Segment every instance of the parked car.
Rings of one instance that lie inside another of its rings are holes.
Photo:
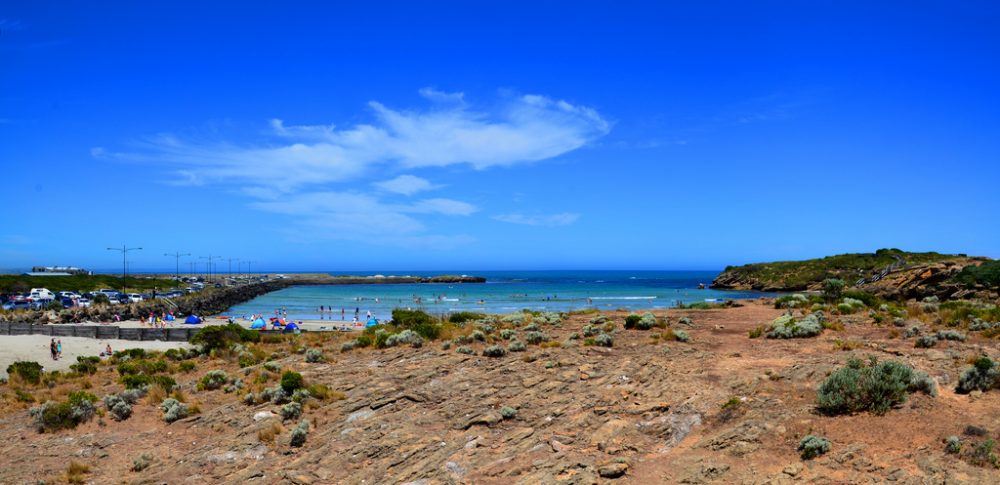
[[[18,310],[26,310],[31,308],[31,302],[25,299],[19,299],[15,300],[11,300],[3,304],[2,308],[9,311]]]
[[[29,297],[35,300],[46,299],[50,300],[55,299],[55,295],[49,290],[45,288],[33,288],[30,292]]]
[[[128,293],[125,297],[126,301],[122,301],[125,303],[135,303],[140,302],[144,299],[142,295],[137,293]]]
[[[74,299],[70,297],[62,297],[60,301],[64,308],[71,308],[75,306],[77,306],[77,300]]]
[[[77,306],[83,308],[91,306],[92,302],[89,298],[82,297],[77,300]]]

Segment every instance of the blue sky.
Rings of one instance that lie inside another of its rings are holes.
[[[301,3],[252,7],[243,2],[108,2],[12,2],[0,5],[0,154],[6,222],[0,229],[0,269],[63,263],[112,270],[121,264],[109,245],[143,246],[131,259],[134,271],[172,269],[171,251],[249,259],[270,270],[461,269],[714,269],[745,262],[802,258],[888,247],[1000,256],[1000,9],[995,2],[408,2]]]

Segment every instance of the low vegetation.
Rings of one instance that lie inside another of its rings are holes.
[[[915,372],[910,366],[894,361],[879,362],[873,355],[867,363],[859,359],[853,358],[848,360],[847,366],[836,370],[820,385],[817,394],[817,408],[822,412],[829,415],[849,414],[866,411],[878,415],[884,414],[892,408],[905,402],[909,392],[921,391],[932,395],[936,393],[935,387],[925,374]]]
[[[829,441],[825,438],[812,435],[808,435],[800,441],[797,449],[801,454],[801,458],[806,460],[815,458],[828,452],[831,446]]]

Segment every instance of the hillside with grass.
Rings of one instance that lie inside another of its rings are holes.
[[[728,267],[713,281],[712,288],[769,291],[791,291],[820,290],[824,280],[833,278],[845,281],[848,286],[864,287],[879,293],[891,293],[902,285],[906,287],[905,296],[917,296],[924,291],[934,292],[943,285],[958,285],[954,278],[965,268],[989,262],[988,258],[970,257],[963,254],[944,254],[933,252],[909,252],[896,249],[880,249],[873,253],[850,253],[809,260],[759,263]],[[966,280],[974,282],[978,280],[992,278],[988,272],[973,271],[966,274]]]

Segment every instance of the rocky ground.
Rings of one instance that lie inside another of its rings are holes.
[[[976,336],[965,342],[945,342],[932,349],[914,349],[913,340],[896,337],[892,325],[878,327],[862,316],[843,316],[844,331],[827,330],[817,338],[785,340],[749,339],[748,331],[782,314],[767,302],[753,301],[736,308],[657,312],[690,334],[690,342],[656,342],[649,336],[661,330],[623,330],[624,313],[611,314],[618,327],[612,349],[567,342],[567,337],[587,324],[593,315],[575,315],[543,331],[563,346],[535,346],[497,358],[481,356],[484,343],[471,344],[477,355],[465,355],[430,341],[421,348],[359,349],[343,353],[335,340],[325,343],[326,363],[309,363],[295,350],[304,343],[264,344],[284,368],[300,371],[308,383],[323,383],[344,397],[308,402],[304,415],[312,424],[303,447],[289,446],[289,435],[297,421],[281,421],[275,404],[244,405],[240,393],[194,390],[194,382],[212,368],[242,375],[233,361],[200,358],[196,372],[175,375],[190,402],[199,405],[201,413],[167,425],[154,404],[140,403],[126,422],[101,417],[72,430],[40,434],[34,430],[26,408],[5,400],[8,411],[0,415],[0,483],[62,483],[71,458],[90,467],[81,480],[91,483],[431,484],[750,483],[998,483],[1000,470],[974,466],[944,452],[943,440],[973,424],[1000,438],[1000,391],[957,395],[953,385],[970,358],[984,354],[1000,358],[999,342]],[[899,360],[929,373],[941,387],[937,398],[913,393],[903,406],[884,415],[824,416],[815,411],[816,385],[853,355]],[[795,447],[807,434],[823,435],[833,443],[827,455],[803,461]],[[120,390],[113,368],[103,367],[91,380],[97,396]],[[132,471],[133,460],[145,453],[151,460],[147,469]],[[839,351],[835,342],[853,342],[860,348]],[[501,415],[504,406],[517,410],[512,418]],[[690,316],[692,326],[677,323],[680,316]],[[742,404],[722,409],[734,397]]]

